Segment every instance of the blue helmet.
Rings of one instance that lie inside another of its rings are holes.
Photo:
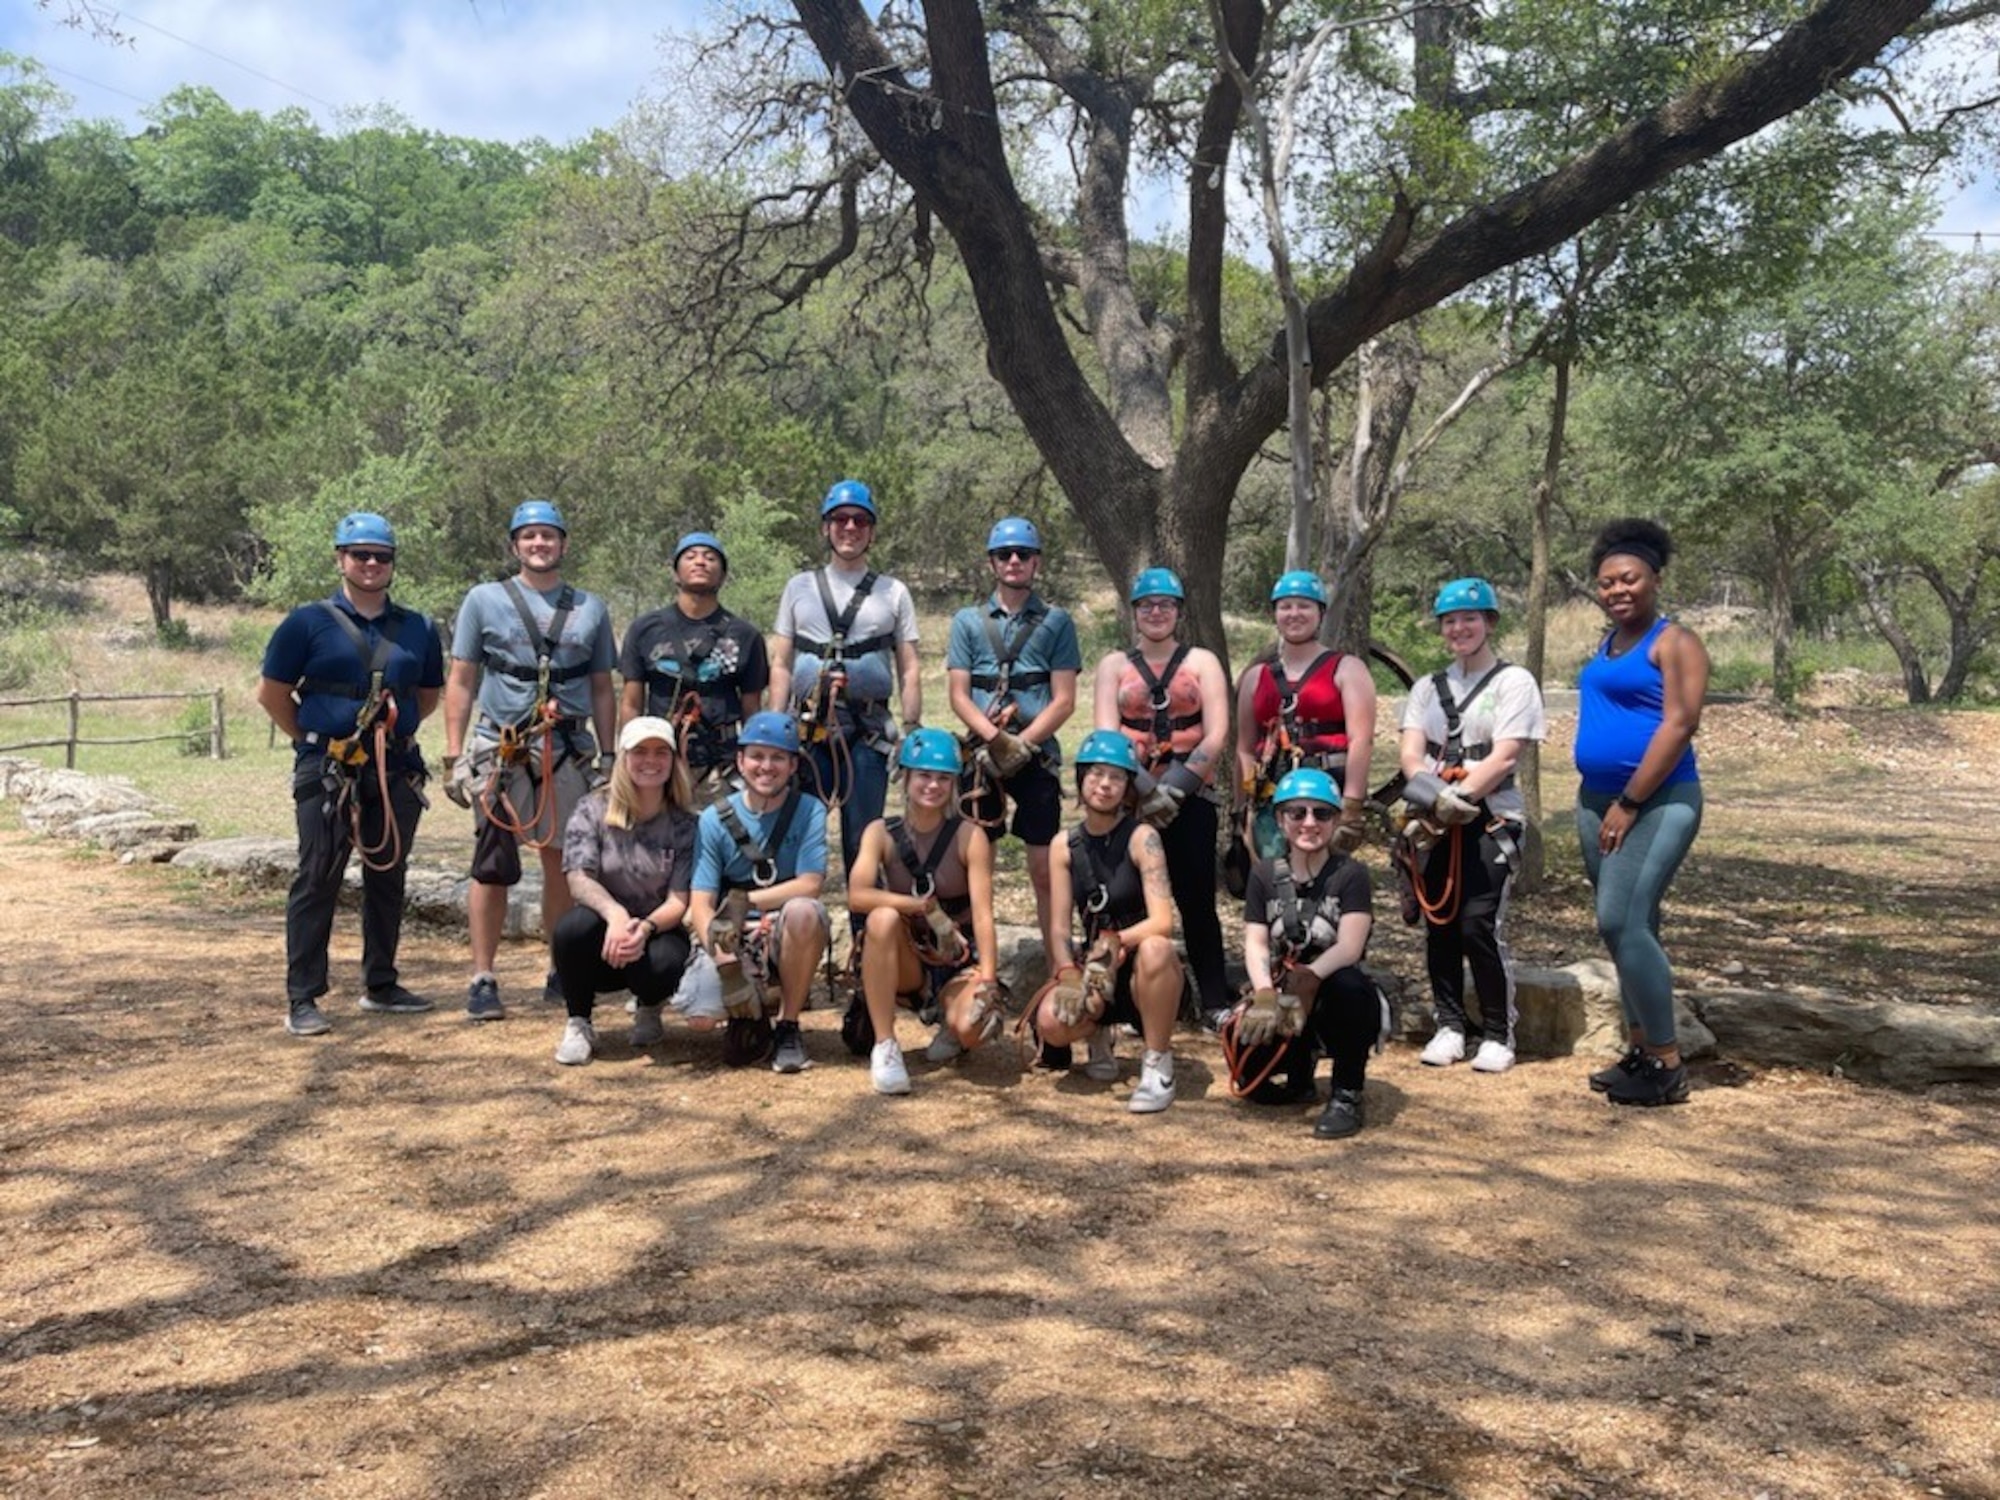
[[[1135,604],[1145,597],[1165,597],[1180,601],[1186,599],[1181,581],[1172,570],[1161,567],[1152,567],[1144,570],[1135,578],[1128,596],[1128,603]]]
[[[987,545],[989,553],[1005,548],[1021,548],[1039,553],[1043,549],[1037,528],[1025,518],[1009,517],[998,521],[990,530]]]
[[[823,521],[838,508],[850,507],[862,509],[874,520],[879,515],[869,487],[859,480],[843,479],[836,482],[829,490],[820,507],[820,516]]]
[[[1301,767],[1290,772],[1278,782],[1272,797],[1273,807],[1297,801],[1315,802],[1337,809],[1342,806],[1342,800],[1327,772],[1311,767]]]
[[[366,512],[355,512],[342,517],[337,524],[334,533],[333,544],[336,549],[359,545],[369,545],[385,547],[393,550],[396,546],[394,532],[388,521],[380,515]]]
[[[752,715],[742,726],[738,738],[739,747],[760,746],[777,749],[793,755],[800,754],[800,740],[797,722],[792,715],[772,710],[765,710]]]
[[[560,510],[550,501],[539,499],[528,499],[517,506],[509,523],[510,536],[529,526],[549,526],[567,536],[567,527]]]
[[[698,531],[685,534],[676,542],[672,555],[672,561],[676,566],[684,553],[694,547],[704,547],[714,551],[721,560],[725,570],[729,564],[722,542],[711,533]]]
[[[1080,779],[1084,767],[1094,764],[1109,765],[1122,770],[1135,777],[1139,774],[1140,766],[1131,741],[1125,734],[1116,730],[1096,730],[1084,738],[1073,759]]]
[[[1324,610],[1330,600],[1323,583],[1317,575],[1307,570],[1292,570],[1281,575],[1272,587],[1268,601],[1274,605],[1283,599],[1304,598],[1316,603]]]
[[[943,773],[955,776],[961,771],[961,765],[957,741],[949,732],[938,728],[921,727],[909,731],[903,739],[897,757],[897,765],[902,769]]]
[[[1487,580],[1477,577],[1465,577],[1441,585],[1432,608],[1435,617],[1459,611],[1476,611],[1498,613],[1499,605],[1495,590]]]

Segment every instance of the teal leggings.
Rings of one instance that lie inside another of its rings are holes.
[[[1599,851],[1600,824],[1615,798],[1579,791],[1577,824],[1585,870],[1596,891],[1596,921],[1620,981],[1621,1001],[1626,1020],[1655,1048],[1676,1043],[1672,972],[1658,935],[1662,903],[1667,889],[1699,831],[1704,806],[1700,782],[1688,781],[1662,787],[1642,806],[1621,848],[1608,857]]]

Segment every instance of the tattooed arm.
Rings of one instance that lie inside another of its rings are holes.
[[[1157,829],[1142,825],[1133,832],[1128,855],[1140,872],[1147,916],[1140,922],[1119,931],[1121,945],[1130,948],[1151,935],[1172,939],[1174,908],[1162,841]]]

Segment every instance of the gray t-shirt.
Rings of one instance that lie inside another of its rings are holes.
[[[475,727],[476,736],[491,740],[497,727],[520,724],[534,706],[537,686],[534,677],[541,644],[553,622],[560,590],[540,591],[508,581],[479,584],[467,593],[457,616],[450,649],[454,659],[478,664],[482,671],[477,703],[484,722]],[[550,694],[564,717],[588,719],[591,713],[590,674],[612,671],[618,650],[606,608],[596,596],[572,587],[573,602],[551,660],[555,671],[583,669],[567,680],[551,683]],[[517,585],[537,628],[532,641],[509,592]],[[494,669],[497,661],[528,673],[525,677]]]
[[[627,829],[612,829],[605,824],[609,793],[601,788],[580,801],[566,828],[563,843],[563,870],[586,873],[607,889],[632,916],[646,916],[673,894],[688,895],[694,868],[697,819],[691,811],[667,807],[658,816]]]
[[[1544,705],[1536,680],[1525,668],[1510,664],[1502,667],[1470,703],[1463,698],[1485,672],[1467,677],[1456,660],[1446,670],[1448,688],[1459,707],[1461,744],[1468,747],[1508,739],[1541,742],[1547,733]],[[1432,676],[1426,674],[1413,685],[1402,718],[1400,729],[1421,728],[1430,744],[1443,745],[1449,729]],[[1493,815],[1518,821],[1524,817],[1525,802],[1518,786],[1511,781],[1502,789],[1488,795],[1485,803]],[[1427,756],[1427,768],[1438,769],[1436,759]]]
[[[889,700],[895,693],[894,644],[918,641],[918,622],[912,598],[903,582],[879,574],[846,635],[849,643],[881,640],[881,648],[857,656],[850,648],[847,657],[849,701],[858,702]],[[794,575],[786,584],[779,605],[774,634],[793,640],[795,646],[793,700],[802,701],[810,697],[819,676],[820,658],[812,643],[828,641],[832,628],[818,585],[820,569]],[[830,567],[825,570],[835,612],[844,610],[867,568],[848,570]]]

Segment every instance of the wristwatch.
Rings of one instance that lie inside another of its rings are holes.
[[[1614,800],[1617,806],[1629,812],[1637,813],[1641,808],[1642,803],[1621,790]]]

